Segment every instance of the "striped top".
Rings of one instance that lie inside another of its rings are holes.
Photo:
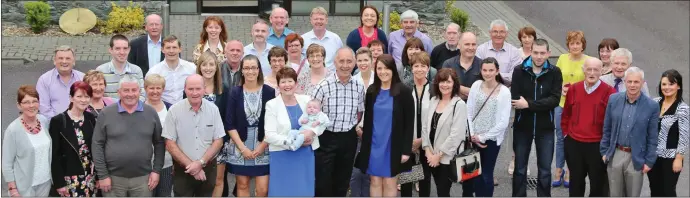
[[[132,75],[139,80],[140,90],[140,100],[145,102],[145,93],[143,87],[144,82],[143,77],[143,73],[140,67],[132,63],[126,62],[121,73],[116,69],[112,61],[103,64],[97,67],[96,70],[103,72],[105,79],[106,83],[105,94],[104,92],[105,97],[109,97],[115,99],[120,99],[117,92],[118,88],[118,84],[121,78],[125,75]]]

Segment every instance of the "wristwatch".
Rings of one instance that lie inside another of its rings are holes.
[[[203,168],[204,167],[206,166],[206,162],[202,159],[199,159],[200,162]]]

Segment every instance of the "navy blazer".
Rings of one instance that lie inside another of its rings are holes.
[[[351,48],[355,52],[361,47],[367,47],[365,46],[361,46],[361,40],[362,40],[359,33],[358,28],[355,28],[352,32],[351,31],[346,39],[346,45]],[[383,44],[383,50],[384,54],[387,54],[388,42],[386,35],[384,31],[378,28],[377,29],[377,36],[378,36],[377,40],[381,41]]]
[[[637,100],[634,125],[631,129],[630,141],[632,158],[634,169],[638,171],[642,170],[644,163],[650,168],[653,167],[657,157],[658,126],[660,110],[658,104],[645,95],[641,95]],[[620,92],[610,96],[606,110],[603,129],[603,134],[600,146],[600,154],[606,157],[607,162],[613,159],[618,141],[619,129],[621,121],[623,117],[622,112],[627,99],[626,92]]]
[[[247,138],[247,129],[249,125],[247,121],[247,117],[245,113],[244,106],[244,99],[243,86],[237,86],[232,88],[229,96],[227,96],[228,101],[226,103],[227,107],[225,113],[224,125],[226,132],[232,130],[237,130],[239,134],[240,138],[244,142]],[[261,112],[258,125],[258,134],[257,141],[263,141],[264,135],[264,127],[265,107],[267,102],[272,99],[276,97],[275,91],[273,88],[265,84],[262,87],[262,97]]]

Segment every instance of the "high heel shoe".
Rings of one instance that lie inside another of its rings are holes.
[[[564,172],[565,173],[561,168],[560,173],[556,172],[558,173],[556,174],[558,178],[558,180],[553,181],[552,184],[553,187],[558,187],[562,185],[563,183]]]
[[[570,177],[569,172],[570,171],[565,170],[564,173],[565,171],[565,175],[563,179],[563,184],[565,188],[569,188],[569,178],[570,180],[569,175]]]

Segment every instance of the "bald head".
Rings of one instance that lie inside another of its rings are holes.
[[[187,77],[185,83],[185,87],[186,87],[193,84],[197,83],[201,83],[203,86],[204,81],[203,77],[199,74],[194,74]]]
[[[276,7],[271,11],[270,18],[269,18],[273,28],[274,32],[278,33],[282,33],[282,32],[287,24],[288,24],[289,20],[288,12],[283,8],[279,7]]]
[[[145,19],[145,29],[149,35],[150,36],[154,38],[159,38],[161,34],[162,30],[162,19],[159,15],[155,14],[150,14],[152,15],[148,15]]]
[[[238,66],[244,53],[243,48],[243,44],[241,41],[237,40],[230,40],[226,45],[225,50],[224,52],[227,59],[227,62],[231,64],[231,66]]]
[[[477,45],[477,39],[475,34],[471,32],[465,32],[460,35],[459,47],[460,55],[464,57],[474,57],[476,53]]]
[[[585,82],[586,82],[588,86],[593,86],[599,79],[599,78],[602,74],[603,62],[600,60],[596,58],[592,57],[588,57],[584,62],[583,67],[583,71],[585,75]]]

